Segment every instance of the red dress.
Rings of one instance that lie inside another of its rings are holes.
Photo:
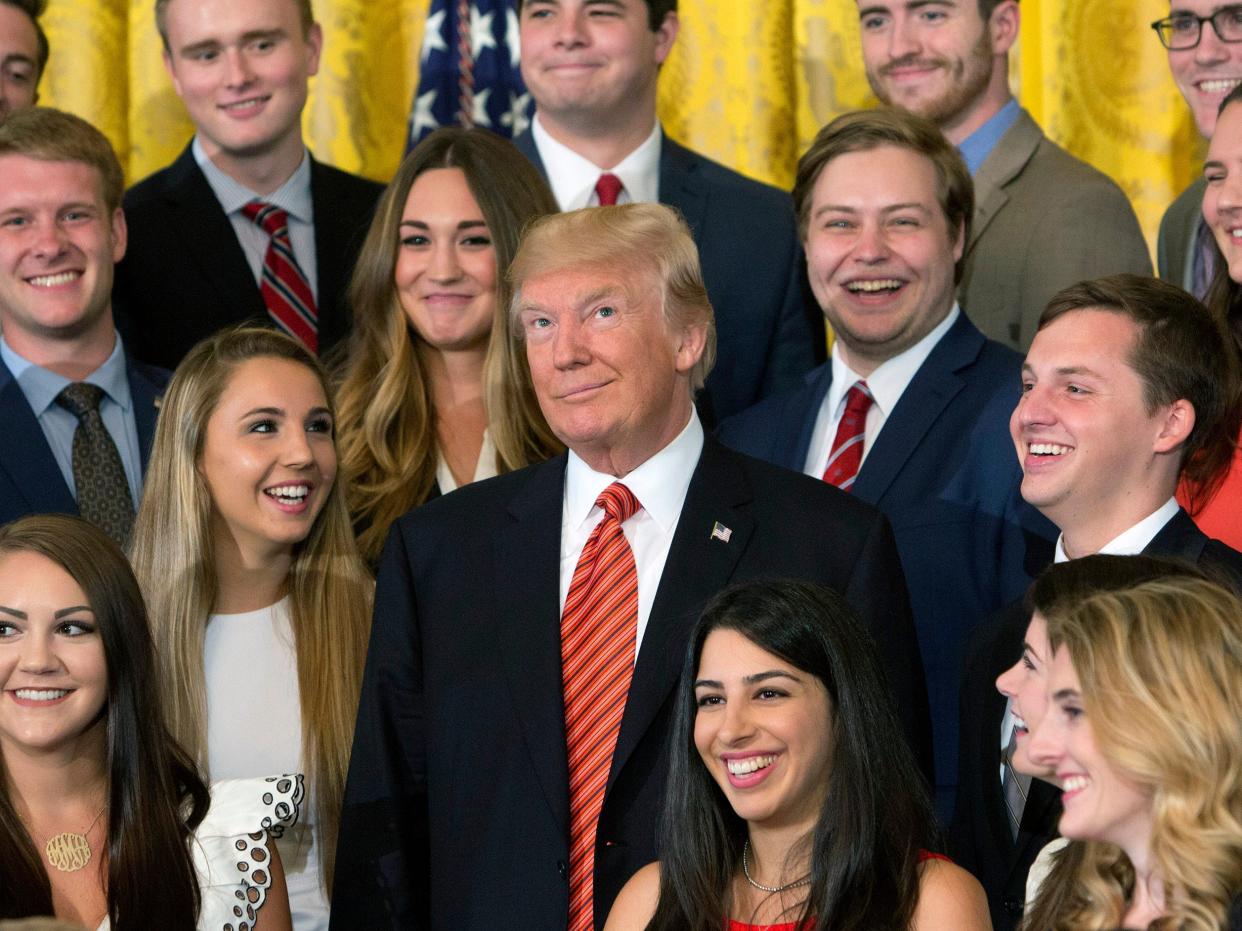
[[[753,925],[730,918],[727,922],[726,931],[798,931],[797,923],[793,922],[765,925]],[[949,858],[941,854],[925,851],[920,851],[918,861],[922,862],[931,859],[943,860],[952,862]],[[803,927],[809,930],[814,925],[808,924]]]

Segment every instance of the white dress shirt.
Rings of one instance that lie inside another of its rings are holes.
[[[672,442],[622,479],[593,470],[573,452],[569,452],[564,491],[560,559],[560,610],[562,615],[573,574],[589,536],[605,513],[595,502],[599,495],[614,482],[621,481],[638,499],[641,508],[621,526],[634,554],[638,578],[638,618],[635,657],[638,652],[692,477],[703,448],[704,432],[696,413],[692,412],[688,424]]]
[[[852,370],[843,358],[839,339],[834,341],[831,360],[833,379],[817,415],[803,471],[813,477],[821,479],[825,471],[839,424],[844,414],[847,392],[857,381],[864,380],[874,399],[866,415],[863,454],[863,462],[883,427],[905,390],[934,348],[957,320],[960,310],[956,303],[945,319],[914,345],[884,362],[865,378]]]
[[[662,136],[658,121],[648,138],[613,168],[602,168],[553,138],[542,126],[537,112],[532,122],[532,135],[554,196],[563,212],[600,204],[594,188],[601,174],[609,173],[618,177],[624,185],[616,203],[645,202],[659,202],[659,168]]]

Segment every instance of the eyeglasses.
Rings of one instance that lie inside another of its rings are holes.
[[[1200,16],[1188,11],[1181,11],[1169,17],[1151,23],[1165,48],[1171,50],[1187,50],[1197,47],[1201,40],[1203,23],[1210,22],[1217,37],[1224,43],[1242,42],[1242,5],[1230,5],[1219,8],[1209,16]]]

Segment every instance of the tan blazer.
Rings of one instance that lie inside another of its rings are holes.
[[[965,312],[986,336],[1024,352],[1029,346],[1046,303],[1057,291],[1078,281],[1123,272],[1151,275],[1151,257],[1136,216],[1125,194],[1112,180],[1051,142],[1025,110],[1005,134],[974,177],[976,204],[958,297]]]

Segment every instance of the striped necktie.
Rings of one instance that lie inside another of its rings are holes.
[[[288,231],[288,213],[281,208],[259,201],[252,201],[241,208],[245,216],[268,233],[270,239],[263,266],[260,289],[270,316],[278,327],[304,344],[312,353],[317,352],[317,311],[314,297],[309,284],[294,255]]]
[[[598,820],[635,663],[638,610],[637,572],[633,553],[621,525],[640,508],[639,502],[628,488],[617,481],[604,490],[595,503],[606,512],[586,542],[571,580],[562,617],[561,634],[565,721],[569,779],[570,841],[569,884],[569,931],[590,931],[593,927],[593,872]]]
[[[857,381],[847,392],[845,410],[838,427],[824,474],[823,480],[846,491],[850,491],[860,469],[864,446],[866,414],[874,400],[865,381]]]

